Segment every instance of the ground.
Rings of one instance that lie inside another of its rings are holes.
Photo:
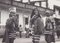
[[[14,42],[15,43],[32,43],[32,38],[21,38],[17,37]],[[40,43],[46,43],[45,39],[44,41],[44,36],[41,36],[40,41]],[[57,39],[57,37],[54,38],[56,38],[56,42],[54,43],[60,43],[60,39]],[[2,43],[2,38],[0,38],[0,43]]]

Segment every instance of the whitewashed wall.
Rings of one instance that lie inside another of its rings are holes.
[[[5,10],[6,11],[2,10],[1,11],[1,24],[4,25],[6,24],[6,21],[9,17],[9,12]]]

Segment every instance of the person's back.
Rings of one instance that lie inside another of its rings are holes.
[[[54,26],[50,19],[49,18],[46,22],[45,30],[44,35],[45,33],[45,39],[47,42],[48,43],[55,42],[54,33]]]

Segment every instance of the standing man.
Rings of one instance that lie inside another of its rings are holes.
[[[3,39],[2,43],[3,42],[8,43],[14,43],[14,40],[16,36],[16,29],[17,31],[16,25],[19,25],[17,24],[16,23],[16,17],[17,19],[16,14],[14,11],[11,11],[9,15],[9,17],[6,22],[6,27],[5,25],[6,28],[5,33]],[[15,8],[13,6],[11,10],[14,10]]]
[[[22,25],[20,25],[19,29],[20,35],[20,39],[22,36]]]

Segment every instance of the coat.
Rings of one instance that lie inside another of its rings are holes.
[[[34,17],[32,17],[31,20],[31,24],[34,25],[33,30],[35,35],[41,35],[43,30],[43,22],[42,22],[40,17],[36,16]]]
[[[55,42],[54,33],[54,27],[53,22],[51,22],[50,18],[49,21],[48,19],[45,27],[45,32],[44,33],[45,35],[45,39],[48,43],[53,42]]]
[[[5,33],[3,39],[4,42],[9,43],[9,39],[11,38],[15,39],[16,36],[16,32],[15,23],[13,19],[14,18],[11,18],[7,19],[7,20],[5,28],[6,27]]]

